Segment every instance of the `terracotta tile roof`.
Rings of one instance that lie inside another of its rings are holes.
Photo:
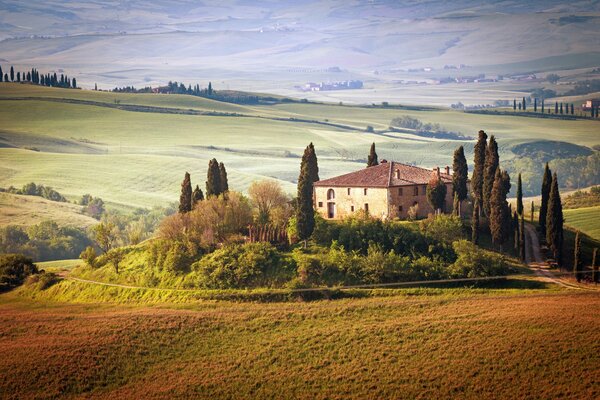
[[[315,182],[315,186],[340,187],[378,187],[382,188],[400,186],[408,186],[418,184],[427,184],[434,173],[433,170],[409,165],[396,162],[382,162],[381,164],[350,173],[327,179]],[[443,169],[439,175],[443,181],[448,183],[452,182],[452,176],[443,172]]]

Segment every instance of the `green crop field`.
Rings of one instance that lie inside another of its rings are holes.
[[[600,394],[597,382],[600,348],[600,321],[594,312],[600,305],[600,296],[594,292],[572,291],[503,292],[451,291],[436,295],[416,293],[396,296],[301,303],[239,303],[199,301],[183,305],[165,303],[155,307],[132,305],[62,303],[45,296],[32,300],[28,287],[0,295],[0,390],[14,398],[65,397],[108,398],[380,398],[463,398],[467,399],[518,398],[597,398]],[[97,291],[115,299],[123,289],[98,287]]]
[[[589,207],[566,210],[563,211],[566,225],[579,230],[600,242],[600,205],[595,207]]]
[[[147,207],[177,200],[179,185],[185,171],[192,173],[192,183],[203,186],[208,160],[215,157],[227,165],[231,188],[244,191],[254,179],[278,179],[289,193],[294,193],[301,153],[308,143],[313,142],[317,150],[321,177],[325,178],[362,168],[370,143],[376,142],[380,158],[387,158],[428,167],[450,164],[453,150],[462,143],[470,160],[472,145],[470,141],[444,140],[419,137],[415,135],[385,131],[392,118],[410,115],[424,122],[437,123],[450,130],[473,136],[480,128],[498,136],[503,159],[513,157],[509,147],[518,143],[542,139],[564,140],[581,145],[597,145],[596,130],[599,122],[586,120],[566,121],[521,117],[469,114],[448,110],[419,111],[301,103],[253,106],[236,105],[190,96],[116,93],[59,89],[1,83],[0,88],[0,186],[20,186],[31,181],[51,186],[72,200],[86,193],[101,197],[110,204],[129,207]],[[167,112],[146,108],[144,112],[114,108],[122,105],[159,107]],[[237,114],[215,115],[192,115],[206,111]],[[364,132],[368,125],[375,127],[376,133]]]

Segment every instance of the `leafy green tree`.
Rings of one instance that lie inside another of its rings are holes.
[[[503,182],[502,173],[499,168],[496,171],[494,182],[490,199],[490,207],[489,222],[493,243],[499,245],[500,249],[507,240],[510,234],[510,230],[508,228],[510,224],[506,224],[508,219],[510,222],[510,217],[506,196],[505,183]]]
[[[192,194],[192,206],[193,206],[197,203],[204,200],[204,195],[202,191],[199,187],[197,184]]]
[[[580,282],[582,278],[581,273],[583,269],[583,265],[581,245],[581,240],[580,233],[578,230],[576,233],[575,243],[574,256],[573,271],[575,275],[577,282]]]
[[[476,201],[473,208],[472,221],[472,240],[473,244],[477,245],[479,241],[479,205]]]
[[[562,250],[564,238],[563,225],[564,220],[563,216],[561,200],[558,185],[558,180],[556,172],[553,175],[548,202],[546,218],[546,240],[549,247],[553,253],[554,258],[559,265],[562,265]]]
[[[490,211],[491,194],[494,183],[496,172],[498,171],[499,163],[498,147],[494,135],[492,135],[486,148],[484,169],[483,190],[483,198],[484,212],[489,217],[491,209]]]
[[[439,175],[437,175],[432,177],[428,184],[426,188],[426,194],[427,200],[436,213],[439,211],[444,211],[445,195],[446,197],[447,188],[442,180]]]
[[[179,213],[186,213],[192,210],[192,189],[190,177],[190,174],[186,171],[184,179],[181,185],[181,190],[179,206]]]
[[[378,160],[378,156],[375,150],[375,143],[372,143],[370,150],[370,152],[368,156],[367,167],[375,166],[379,164]]]
[[[0,284],[5,285],[13,286],[22,284],[29,275],[35,274],[39,273],[37,267],[31,259],[21,254],[0,254]]]
[[[207,173],[206,190],[206,197],[218,196],[222,193],[221,186],[220,170],[218,161],[214,158],[209,161]]]
[[[559,75],[552,73],[546,76],[547,81],[553,84],[555,84],[559,81],[560,77]]]
[[[452,179],[454,196],[458,202],[458,208],[455,208],[456,215],[460,216],[460,210],[462,202],[467,198],[468,193],[468,189],[467,185],[468,181],[468,167],[464,152],[463,146],[459,146],[455,151],[453,157],[453,174]]]
[[[518,176],[517,191],[517,211],[518,215],[523,215],[524,209],[523,202],[522,181],[521,173],[520,172]]]
[[[471,183],[471,189],[473,194],[474,202],[479,203],[480,207],[478,207],[480,213],[483,200],[483,188],[484,166],[486,154],[487,140],[487,134],[481,129],[478,134],[478,140],[474,147],[474,168]]]
[[[298,180],[296,220],[297,232],[298,238],[304,242],[305,248],[307,245],[307,241],[310,237],[314,229],[315,223],[313,200],[313,185],[315,181],[315,172],[318,181],[318,166],[313,165],[316,161],[316,155],[314,151],[314,147],[312,143],[305,149],[301,163],[300,174]]]
[[[552,174],[548,163],[546,163],[543,177],[542,181],[541,192],[541,201],[539,213],[539,227],[542,237],[545,237],[546,233],[546,222],[548,206],[548,202],[552,181]]]
[[[220,193],[226,193],[229,191],[228,180],[227,172],[223,162],[220,162],[219,165],[220,187]]]
[[[114,222],[106,220],[94,226],[93,231],[94,240],[95,240],[99,248],[105,253],[111,250],[115,245],[118,238],[118,228]]]

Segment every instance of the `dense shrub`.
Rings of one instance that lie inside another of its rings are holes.
[[[499,254],[483,250],[478,247],[471,242],[466,240],[460,240],[453,243],[453,247],[457,255],[457,259],[453,264],[448,267],[448,271],[451,278],[472,278],[479,277],[503,275],[507,274],[509,270],[503,256]]]
[[[30,275],[38,273],[38,269],[31,259],[21,254],[2,254],[0,257],[0,285],[4,285],[13,286],[22,284],[25,279]]]
[[[286,267],[285,263],[275,247],[268,243],[250,243],[242,245],[236,244],[225,246],[206,256],[192,266],[197,272],[200,286],[214,289],[233,288],[268,287],[276,285],[290,279],[291,275],[290,269]]]
[[[31,183],[25,184],[22,189],[17,189],[12,186],[7,189],[7,192],[16,194],[36,196],[42,197],[52,201],[61,202],[66,202],[67,199],[51,187],[42,185],[37,185],[32,182]]]
[[[45,290],[53,285],[61,279],[55,273],[47,272],[41,272],[41,273],[33,275],[28,276],[26,282],[27,285],[32,286],[39,290]]]
[[[464,235],[464,228],[461,220],[458,216],[441,214],[437,216],[431,216],[419,222],[419,230],[429,237],[437,241],[445,243],[451,243],[463,237]]]

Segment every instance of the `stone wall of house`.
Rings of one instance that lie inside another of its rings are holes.
[[[393,187],[389,188],[390,208],[390,217],[395,218],[406,219],[410,208],[418,204],[417,218],[423,218],[434,212],[427,200],[426,191],[426,185],[414,185],[412,186]],[[453,204],[452,189],[452,183],[446,183],[447,187],[445,213],[451,213]]]
[[[315,186],[314,194],[315,200],[315,209],[326,219],[330,219],[328,211],[328,203],[334,203],[333,214],[333,219],[339,219],[351,215],[357,211],[365,209],[365,204],[368,205],[369,214],[378,218],[388,218],[388,191],[386,188],[340,187],[325,187]],[[335,198],[328,199],[328,193],[331,189]]]

